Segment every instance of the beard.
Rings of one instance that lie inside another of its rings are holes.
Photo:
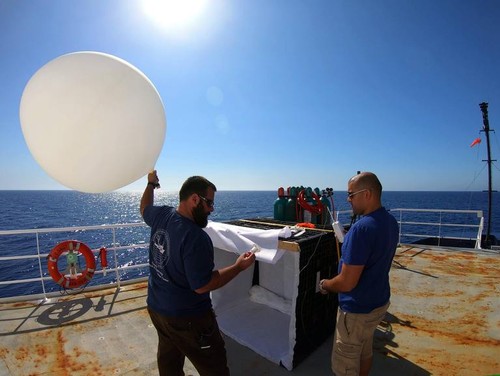
[[[208,222],[208,215],[205,211],[201,202],[201,200],[198,205],[194,208],[192,213],[194,221],[199,227],[204,228],[207,226]]]

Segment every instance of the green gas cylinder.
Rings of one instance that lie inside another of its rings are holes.
[[[294,222],[298,222],[296,206],[297,204],[297,191],[296,187],[291,187],[289,191],[289,197],[286,203],[285,216],[285,220],[287,221]]]
[[[284,189],[285,188],[281,187],[278,190],[278,198],[275,200],[274,205],[274,219],[284,221],[285,219],[285,213],[286,205],[287,201],[284,194]]]
[[[332,210],[331,203],[330,199],[326,190],[323,190],[321,197],[321,203],[323,206],[323,208],[321,216],[321,224],[324,225],[329,225],[332,223],[331,216]]]

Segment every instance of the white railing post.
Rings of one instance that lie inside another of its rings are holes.
[[[442,213],[440,210],[439,214],[439,218],[438,235],[438,241],[437,245],[440,246],[441,242],[442,226]]]
[[[484,217],[481,217],[477,235],[476,237],[476,241],[475,248],[480,249],[482,249],[481,246],[482,235],[484,223]]]
[[[36,232],[36,245],[38,258],[38,262],[40,275],[41,282],[43,295],[44,295],[44,299],[46,300],[47,298],[44,281],[43,276],[43,270],[42,266],[40,248],[39,238],[39,234],[40,233]]]
[[[401,244],[402,228],[402,223],[403,223],[402,219],[403,211],[401,210],[399,210],[400,214],[399,229],[399,237],[398,244]]]
[[[112,230],[112,240],[114,255],[115,266],[115,270],[117,281],[117,288],[120,289],[121,282],[119,272],[116,248],[117,247],[116,240],[116,228],[113,227]]]

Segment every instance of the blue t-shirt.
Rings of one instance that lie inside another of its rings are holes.
[[[194,290],[205,286],[211,279],[214,266],[214,253],[212,241],[206,232],[191,220],[182,216],[172,206],[146,206],[143,215],[145,223],[151,227],[151,235],[149,253],[150,274],[149,278],[147,303],[150,308],[166,316],[194,316],[202,314],[211,309],[210,293],[198,294]]]
[[[354,224],[346,234],[342,248],[342,254],[339,266],[339,273],[344,263],[350,265],[365,265],[356,288],[347,293],[338,293],[340,307],[344,312],[359,313],[369,313],[374,309],[385,305],[390,298],[389,272],[399,239],[399,228],[396,219],[382,207],[377,210],[363,217]]]

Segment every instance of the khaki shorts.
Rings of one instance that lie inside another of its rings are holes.
[[[360,363],[361,359],[366,359],[372,357],[373,353],[373,339],[374,333],[378,325],[384,318],[390,303],[385,305],[375,309],[369,313],[365,314],[348,313],[343,311],[339,308],[337,316],[337,320],[335,332],[335,336],[332,354],[332,370],[335,376],[359,375]]]

